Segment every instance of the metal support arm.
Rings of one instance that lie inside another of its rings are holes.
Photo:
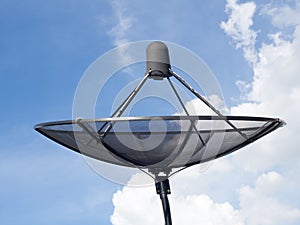
[[[238,129],[237,129],[235,125],[233,124],[221,113],[211,104],[202,96],[195,90],[182,78],[180,76],[170,69],[170,73],[184,86],[189,90],[197,97],[206,105],[221,118],[230,126],[238,133],[247,140],[248,138],[247,136]]]
[[[120,117],[126,109],[127,107],[139,91],[142,87],[148,78],[151,71],[148,71],[142,80],[130,94],[124,101],[111,116],[112,117]],[[105,130],[101,136],[102,136],[103,139],[109,131],[110,131],[113,126],[114,123],[112,121],[107,127],[105,126],[107,125],[107,123],[103,123],[105,124],[98,130],[99,135],[104,127],[106,127],[107,128]]]

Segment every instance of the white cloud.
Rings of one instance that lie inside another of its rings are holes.
[[[115,207],[111,220],[112,224],[117,225],[128,225],[126,224],[137,225],[143,224],[147,225],[158,224],[162,224],[163,219],[162,215],[160,199],[156,195],[154,186],[152,187],[135,188],[125,187],[122,190],[115,193],[113,199],[113,203]]]
[[[203,102],[200,99],[196,98],[187,102],[185,105],[186,108],[189,113],[189,115],[216,115],[216,113],[209,107]],[[228,113],[229,109],[226,106],[223,100],[217,95],[211,95],[206,98],[209,102],[212,105],[219,111],[224,114]],[[187,114],[183,111],[180,113],[183,115]]]
[[[300,110],[300,106],[298,103],[300,95],[300,76],[299,78],[300,65],[298,61],[300,57],[300,27],[296,27],[294,34],[294,40],[288,41],[282,39],[274,41],[269,45],[264,44],[259,51],[259,58],[258,63],[253,67],[254,75],[254,79],[251,85],[251,90],[247,96],[250,101],[241,104],[235,107],[231,108],[231,113],[237,115],[257,115],[264,116],[279,117],[283,119],[287,122],[287,126],[283,129],[268,136],[248,148],[249,150],[242,154],[237,155],[236,158],[247,170],[256,169],[262,170],[271,166],[285,165],[299,161],[300,154],[298,150],[298,146],[295,143],[297,139],[297,133],[299,129],[300,120],[298,116]],[[257,151],[249,151],[252,149],[257,149]]]
[[[114,14],[114,15],[117,21],[116,25],[113,27],[107,32],[112,41],[112,42],[118,49],[119,60],[121,63],[121,65],[127,65],[132,60],[132,56],[130,54],[127,47],[123,45],[126,44],[130,42],[128,38],[130,31],[133,25],[135,20],[133,16],[129,13],[128,14],[128,9],[127,5],[125,1],[113,0],[111,2],[111,4]],[[127,68],[125,71],[129,74],[133,73],[132,72],[130,68]]]
[[[276,172],[271,172],[265,173],[258,177],[255,182],[253,187],[249,186],[243,186],[238,190],[239,206],[236,208],[230,203],[226,201],[220,203],[213,200],[208,195],[200,194],[190,194],[191,190],[187,191],[179,188],[184,185],[183,181],[194,184],[189,186],[198,186],[199,181],[197,181],[194,176],[198,171],[194,169],[184,175],[195,174],[187,178],[179,175],[181,182],[175,180],[174,191],[169,197],[171,205],[171,211],[174,224],[200,224],[223,225],[253,225],[262,224],[266,225],[293,224],[297,224],[300,218],[300,210],[281,201],[275,196],[284,194],[281,188],[288,183],[283,176]],[[156,194],[154,186],[141,189],[125,187],[114,194],[113,202],[115,206],[114,212],[111,218],[112,224],[116,225],[163,224],[163,215],[159,198]],[[210,179],[210,185],[213,185]],[[203,183],[208,182],[206,179]],[[202,190],[197,191],[202,193]],[[192,182],[191,178],[195,181]],[[223,188],[223,186],[218,187]]]
[[[281,32],[269,35],[271,42],[270,44],[262,44],[261,48],[257,50],[257,63],[252,65],[254,77],[252,84],[247,84],[249,92],[245,95],[247,101],[235,107],[231,108],[231,114],[242,115],[277,116],[282,118],[287,121],[288,125],[279,131],[271,134],[259,141],[247,147],[246,151],[244,150],[234,155],[233,161],[245,170],[255,172],[265,171],[269,168],[279,168],[286,174],[294,173],[291,171],[297,171],[300,157],[297,144],[299,126],[300,122],[298,115],[300,111],[300,106],[298,103],[300,95],[300,80],[299,76],[300,66],[298,62],[300,57],[300,32],[299,19],[294,20],[299,17],[300,13],[295,10],[291,13],[290,6],[282,6],[284,7],[274,9],[268,14],[271,18],[273,24],[279,27],[296,25],[292,37],[289,41],[285,37],[290,34],[284,34]],[[239,190],[241,210],[247,224],[297,224],[300,218],[300,210],[295,207],[289,206],[288,202],[295,204],[291,197],[287,197],[291,191],[299,190],[299,184],[294,183],[290,184],[290,180],[299,180],[299,175],[287,175],[284,177],[275,172],[264,174],[255,182],[255,187],[245,186]],[[285,188],[289,185],[289,191]],[[286,202],[280,202],[283,198]]]
[[[283,28],[291,26],[295,26],[300,24],[300,1],[295,0],[295,6],[286,5],[280,6],[273,6],[272,4],[268,4],[263,7],[260,11],[261,14],[270,16],[273,26],[280,28]]]
[[[108,33],[109,35],[112,39],[114,45],[118,46],[127,43],[129,40],[125,37],[128,35],[126,35],[129,30],[132,26],[134,20],[130,15],[126,14],[127,10],[126,6],[120,1],[114,0],[111,3],[115,16],[117,19],[117,23]]]
[[[248,95],[250,88],[251,90],[251,84],[250,84],[246,82],[241,80],[237,80],[236,83],[235,83],[238,88],[240,92],[240,100],[244,101],[247,100],[247,93]]]
[[[229,224],[234,225],[243,225],[244,223],[237,210],[234,209],[231,204],[227,202],[221,203],[216,203],[206,195],[190,195],[184,197],[182,196],[175,199],[171,198],[174,208],[174,217],[173,215],[174,224],[200,224],[223,225]]]
[[[181,192],[181,194],[175,194],[169,195],[171,206],[171,213],[174,224],[203,224],[220,225],[224,224],[239,225],[243,224],[242,219],[237,210],[235,210],[231,204],[227,202],[221,203],[216,203],[206,195],[186,195]],[[115,208],[111,220],[112,224],[117,225],[126,225],[128,224],[135,225],[146,224],[144,225],[163,224],[164,221],[161,203],[159,197],[155,191],[155,186],[140,189],[134,188],[126,187],[114,194],[113,201]]]
[[[299,127],[300,121],[296,115],[300,112],[300,107],[298,103],[300,88],[300,78],[299,76],[300,66],[298,62],[300,57],[300,27],[298,22],[290,23],[300,16],[299,5],[298,1],[292,14],[289,9],[292,7],[287,5],[279,7],[268,5],[268,9],[264,8],[263,12],[271,17],[272,22],[280,20],[286,21],[289,26],[296,25],[292,35],[279,32],[269,35],[271,43],[267,44],[263,43],[260,49],[254,50],[254,54],[257,55],[257,62],[252,64],[253,74],[253,80],[250,84],[239,80],[237,84],[241,91],[241,99],[243,103],[229,109],[233,115],[243,115],[279,117],[285,120],[288,124],[287,128],[280,130],[280,133],[274,133],[264,138],[264,140],[247,147],[248,151],[243,151],[243,154],[237,154],[235,157],[237,162],[243,167],[248,170],[263,170],[271,166],[288,164],[295,161],[300,155],[294,142],[297,138],[297,131]],[[239,9],[239,13],[232,10],[226,25],[230,24],[229,22],[235,15],[243,12],[240,5],[236,7],[236,1],[228,1],[227,8],[229,4],[232,8]],[[245,35],[241,32],[229,32],[224,28],[225,32],[234,40],[243,40]],[[235,22],[239,24],[244,22],[236,19]],[[285,36],[292,36],[293,38],[288,40]],[[248,54],[244,52],[246,60]],[[256,149],[259,151],[251,151],[251,149]],[[240,27],[240,24],[235,27]]]
[[[300,209],[294,208],[279,201],[275,196],[282,194],[280,191],[281,187],[285,185],[285,179],[279,174],[275,172],[268,172],[270,173],[263,174],[257,179],[253,188],[248,186],[244,186],[239,190],[240,206],[241,208],[240,213],[245,219],[247,225],[255,225],[260,224],[269,225],[292,224],[297,224],[300,219]]]
[[[257,56],[255,50],[255,45],[257,34],[258,33],[250,28],[253,24],[253,16],[256,10],[256,6],[254,2],[248,2],[239,4],[237,0],[227,0],[226,11],[229,15],[229,19],[225,22],[223,21],[220,26],[224,30],[227,35],[231,37],[235,44],[237,49],[242,49],[245,58],[249,63],[254,64],[257,60]]]

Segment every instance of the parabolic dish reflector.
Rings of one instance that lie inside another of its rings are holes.
[[[106,162],[124,166],[143,168],[158,168],[162,169],[184,167],[209,161],[224,156],[245,146],[267,134],[284,124],[283,120],[263,117],[253,117],[227,116],[226,121],[222,118],[218,116],[169,116],[153,117],[127,117],[96,119],[92,120],[84,119],[43,123],[35,126],[36,130],[54,141],[67,147],[81,154]],[[104,136],[102,130],[108,126],[113,126]],[[227,120],[234,124],[234,128],[228,125]]]

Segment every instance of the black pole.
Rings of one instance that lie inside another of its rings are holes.
[[[167,195],[171,193],[170,189],[169,180],[167,179],[163,179],[165,180],[158,180],[155,185],[156,185],[156,191],[160,196],[160,197],[162,204],[164,215],[165,221],[165,225],[172,225],[171,215],[169,201],[168,202],[168,197]]]

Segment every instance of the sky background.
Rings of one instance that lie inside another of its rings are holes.
[[[35,124],[48,121],[71,119],[73,99],[78,82],[86,69],[95,59],[114,47],[127,42],[145,40],[162,40],[176,43],[192,50],[204,60],[216,76],[223,91],[229,113],[235,115],[278,116],[287,122],[287,126],[238,152],[214,162],[204,174],[199,167],[193,167],[171,178],[172,192],[170,199],[174,224],[288,225],[299,224],[300,218],[299,169],[300,153],[298,149],[300,82],[300,0],[246,1],[229,0],[181,1],[151,1],[125,0],[121,1],[81,0],[26,1],[2,0],[0,6],[0,101],[1,105],[0,154],[0,224],[37,224],[96,224],[133,225],[163,224],[161,205],[153,187],[143,188],[129,188],[106,180],[90,169],[81,156],[46,139],[32,129]]]

